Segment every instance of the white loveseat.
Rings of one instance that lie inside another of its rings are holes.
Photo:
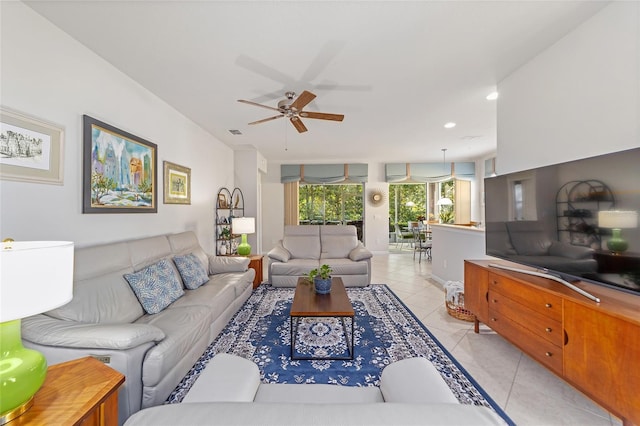
[[[268,269],[269,283],[277,287],[295,287],[298,277],[307,275],[311,270],[327,263],[332,269],[332,276],[341,277],[345,287],[356,286],[365,286],[371,284],[371,260],[372,254],[357,238],[356,226],[350,225],[303,225],[297,226],[289,225],[284,228],[284,236],[268,254],[269,265]]]
[[[380,380],[380,387],[349,387],[326,384],[265,384],[260,382],[260,374],[256,365],[250,361],[230,354],[218,354],[208,364],[181,403],[160,406],[140,411],[129,419],[124,426],[203,425],[451,425],[505,425],[504,420],[487,407],[460,404],[433,365],[423,358],[408,358],[389,365],[383,370]]]
[[[76,249],[75,255],[73,299],[68,304],[46,313],[23,319],[22,334],[24,345],[42,352],[50,365],[87,356],[97,357],[127,377],[119,393],[119,415],[120,423],[142,408],[162,404],[216,336],[251,294],[255,270],[248,269],[249,259],[209,256],[201,248],[194,233],[184,232]],[[165,265],[166,277],[154,282],[170,282],[177,294],[177,299],[157,313],[149,314],[146,309],[154,309],[142,305],[125,276],[140,277],[160,264]],[[182,288],[189,280],[184,278],[185,272],[175,267],[180,259],[193,258],[192,253],[199,260],[201,285],[194,289]]]

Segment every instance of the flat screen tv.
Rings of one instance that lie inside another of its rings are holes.
[[[570,283],[579,279],[640,295],[640,225],[638,219],[640,208],[640,148],[628,150],[506,174],[485,179],[485,208],[486,254],[535,268],[535,273],[546,274]]]

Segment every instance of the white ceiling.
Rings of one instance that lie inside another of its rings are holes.
[[[231,147],[254,146],[271,162],[364,161],[398,162],[442,161],[442,148],[447,148],[447,160],[464,160],[494,153],[496,146],[496,103],[485,99],[499,81],[601,9],[607,2],[579,1],[266,1],[26,1],[29,6]],[[301,92],[305,89],[318,95],[306,110],[345,114],[344,122],[304,119],[309,131],[300,135],[285,118],[249,127],[246,123],[275,115],[273,111],[236,102],[241,98],[275,107],[286,91]],[[452,130],[442,127],[449,120],[458,123]],[[239,129],[243,135],[233,136],[228,130]]]

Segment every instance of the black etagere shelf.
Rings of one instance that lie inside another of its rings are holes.
[[[242,191],[238,188],[231,190],[224,187],[218,191],[216,203],[215,216],[216,254],[221,256],[237,254],[237,247],[241,236],[232,234],[232,222],[234,217],[244,217],[244,199]]]

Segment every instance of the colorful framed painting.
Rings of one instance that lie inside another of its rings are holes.
[[[164,160],[164,198],[163,200],[165,204],[191,204],[191,169]]]
[[[157,213],[157,145],[84,114],[83,119],[83,213]]]
[[[51,123],[5,107],[0,107],[0,178],[6,180],[63,185],[64,130],[62,126]]]

